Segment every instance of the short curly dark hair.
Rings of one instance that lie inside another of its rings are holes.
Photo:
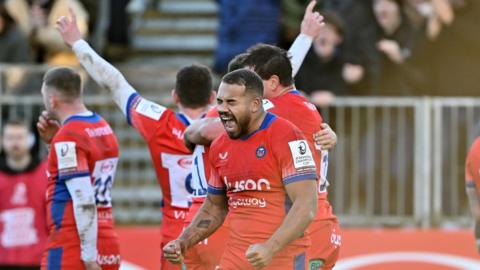
[[[212,77],[209,68],[203,65],[195,64],[186,66],[179,70],[176,76],[176,82],[175,91],[179,98],[181,104],[186,107],[195,109],[196,108],[203,107],[209,104],[212,88],[213,90]]]

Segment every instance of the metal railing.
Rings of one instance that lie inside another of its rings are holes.
[[[480,98],[360,98],[346,97],[337,99],[333,105],[321,111],[325,121],[332,125],[339,138],[337,146],[330,155],[329,182],[329,198],[343,225],[382,226],[466,226],[470,221],[468,204],[464,189],[464,162],[469,146],[480,133]],[[133,128],[127,125],[123,115],[107,96],[86,97],[87,105],[108,120],[118,137],[121,152],[119,167],[113,192],[115,206],[114,211],[117,223],[159,222],[161,218],[160,207],[161,194],[145,143]],[[22,96],[0,95],[0,115],[20,115],[32,121],[37,117],[43,106],[40,96]]]

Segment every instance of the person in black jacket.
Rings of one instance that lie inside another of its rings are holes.
[[[4,4],[0,1],[0,63],[20,63],[31,62],[31,49],[28,42],[26,38],[23,34],[19,29],[16,23],[8,12],[5,8]]]
[[[378,86],[375,94],[391,96],[402,96],[415,94],[416,90],[422,79],[422,73],[409,61],[413,56],[417,43],[416,34],[405,15],[403,9],[403,0],[374,0],[372,6],[378,26],[377,36],[376,41],[371,45],[376,48],[378,52],[377,56],[371,64],[377,69],[374,75],[375,82]]]
[[[344,26],[343,21],[336,13],[329,11],[322,12],[324,19],[325,25],[320,31],[318,37],[314,40],[313,45],[308,54],[298,74],[295,79],[297,87],[312,97],[312,102],[321,107],[326,105],[332,100],[333,96],[351,94],[348,90],[348,84],[356,83],[362,79],[364,71],[363,66],[348,63],[345,57],[344,42]]]

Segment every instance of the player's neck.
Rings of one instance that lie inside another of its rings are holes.
[[[267,112],[263,111],[256,115],[254,116],[251,121],[248,130],[248,134],[251,134],[260,128],[267,114]]]
[[[27,155],[15,159],[15,158],[10,156],[6,158],[6,162],[9,168],[15,171],[21,171],[28,167],[31,161],[31,155],[27,154]]]
[[[273,97],[276,97],[281,96],[295,89],[295,87],[293,84],[289,86],[284,87],[286,86],[280,86],[280,89],[274,93],[276,93],[277,94]]]
[[[208,111],[208,107],[203,107],[194,109],[190,108],[186,108],[180,105],[179,106],[179,111],[189,117],[190,119],[195,120],[201,117]]]
[[[58,120],[62,123],[63,123],[70,117],[74,115],[83,113],[88,112],[88,110],[85,105],[81,102],[75,102],[77,103],[68,104],[64,104],[64,106],[63,106],[58,114],[59,119]]]

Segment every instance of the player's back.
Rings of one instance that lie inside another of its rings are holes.
[[[127,106],[127,116],[128,120],[138,131],[147,143],[160,186],[161,186],[164,203],[164,215],[171,218],[176,219],[174,211],[186,211],[189,206],[189,198],[191,194],[190,182],[191,174],[191,163],[192,165],[191,153],[185,146],[183,140],[183,135],[185,128],[189,125],[191,120],[183,114],[177,113],[160,105],[147,100],[137,94],[133,94]]]
[[[84,265],[80,257],[81,250],[79,233],[76,226],[72,198],[65,183],[73,178],[88,177],[93,185],[97,214],[97,263],[105,270],[118,269],[120,264],[119,244],[115,230],[112,211],[111,190],[114,180],[119,154],[117,139],[108,123],[95,113],[87,112],[82,114],[74,115],[67,119],[52,140],[48,161],[47,216],[49,231],[49,237],[42,261],[42,269],[83,269]]]
[[[311,149],[315,149],[315,144],[313,136],[316,132],[320,131],[320,125],[324,121],[314,105],[312,104],[296,90],[292,90],[292,91],[276,97],[269,100],[272,104],[268,104],[268,99],[264,101],[264,108],[270,112],[275,114],[291,122],[303,132],[308,142]],[[318,153],[314,153],[316,161],[320,160]]]
[[[63,241],[63,237],[51,237],[61,235],[67,237],[73,242],[79,241],[73,213],[72,200],[65,182],[76,177],[89,176],[94,187],[98,216],[98,230],[99,238],[114,236],[111,195],[111,190],[114,180],[118,159],[119,152],[117,140],[109,124],[97,114],[88,115],[75,115],[67,119],[52,141],[49,159],[47,201],[48,224],[50,232],[50,245],[56,245],[55,240]]]

